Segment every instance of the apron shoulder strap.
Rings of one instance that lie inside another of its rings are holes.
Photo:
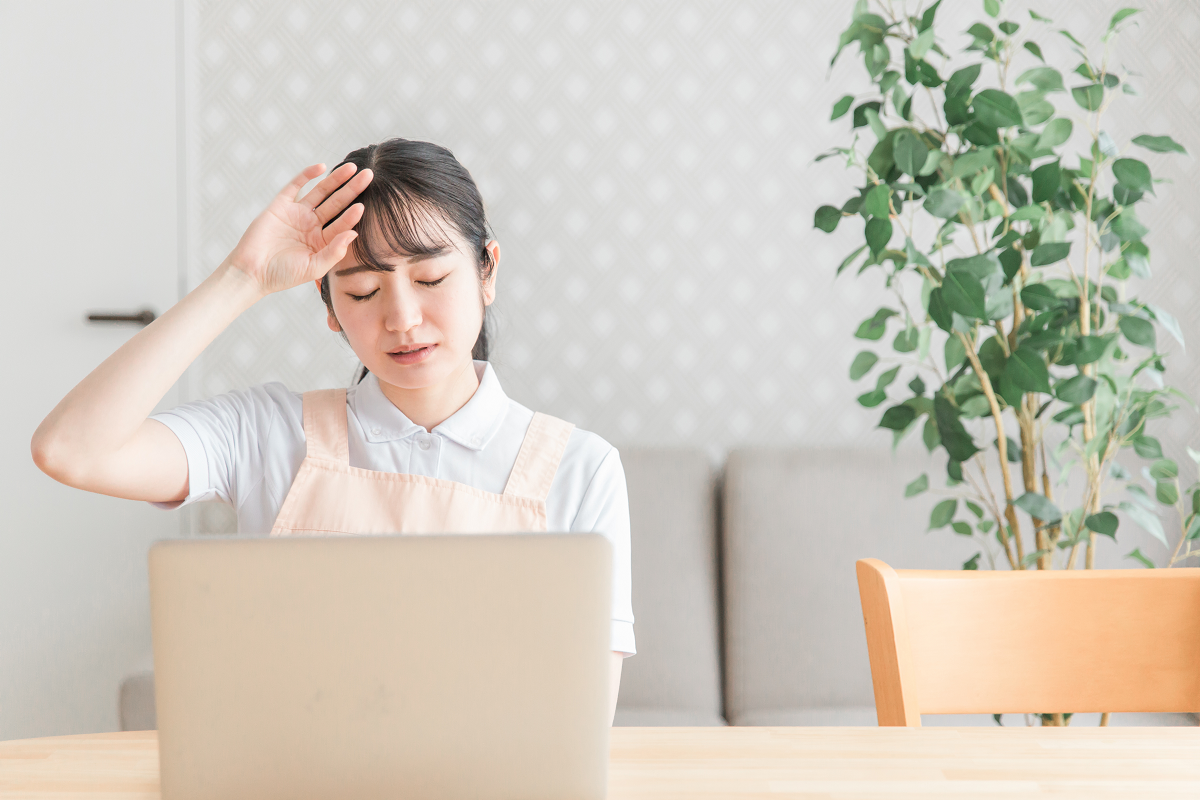
[[[528,428],[504,491],[504,495],[524,497],[544,502],[547,498],[555,475],[571,434],[575,426],[571,423],[537,412]]]
[[[345,464],[349,464],[348,443],[346,389],[327,389],[303,393],[303,426],[306,439],[307,457]]]

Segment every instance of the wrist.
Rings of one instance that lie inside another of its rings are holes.
[[[227,258],[214,271],[204,283],[211,282],[222,294],[227,295],[229,300],[243,310],[248,308],[268,294],[257,281],[235,265]]]

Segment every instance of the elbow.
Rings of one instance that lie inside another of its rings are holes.
[[[72,456],[62,442],[55,436],[46,432],[39,428],[34,434],[31,441],[31,455],[36,466],[45,474],[57,481],[69,485],[75,485],[78,460]]]

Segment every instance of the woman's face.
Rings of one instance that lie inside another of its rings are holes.
[[[327,317],[330,329],[344,332],[357,357],[382,382],[407,390],[432,388],[458,377],[470,361],[482,322],[483,306],[492,304],[495,294],[495,267],[482,285],[475,256],[468,254],[466,243],[454,234],[454,246],[432,256],[399,256],[383,259],[394,271],[384,273],[364,266],[349,254],[328,273],[330,298],[334,312]],[[493,240],[486,244],[495,265],[499,262],[499,244]]]

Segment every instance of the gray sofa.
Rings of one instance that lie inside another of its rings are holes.
[[[970,540],[942,530],[926,534],[931,498],[904,499],[904,484],[926,471],[934,488],[944,483],[942,468],[922,452],[832,449],[741,449],[731,452],[722,470],[701,450],[620,447],[629,489],[633,561],[633,597],[638,654],[624,662],[616,725],[875,725],[873,695],[855,573],[855,560],[875,556],[898,568],[958,569],[978,548]],[[142,669],[126,680],[120,690],[121,725],[126,730],[154,728],[153,676]],[[1191,715],[1115,715],[1114,723],[1196,724]],[[926,718],[927,724],[994,724],[989,716]]]

